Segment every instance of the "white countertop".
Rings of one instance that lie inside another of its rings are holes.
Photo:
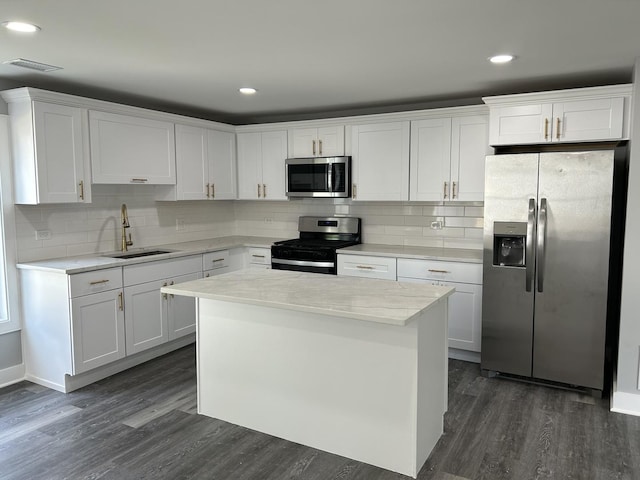
[[[364,278],[345,277],[312,273],[275,270],[256,270],[248,269],[179,284],[161,289],[163,293],[218,300],[328,315],[400,326],[404,326],[426,309],[452,294],[456,289],[449,287]]]
[[[128,253],[134,253],[139,251],[162,250],[169,250],[169,253],[129,259],[125,259],[108,257],[109,254],[120,254],[128,252],[107,252],[75,257],[69,257],[21,263],[16,264],[19,269],[33,269],[68,274],[74,274],[108,268],[168,259],[240,247],[255,247],[268,248],[276,241],[282,240],[281,238],[242,236],[228,236],[217,238],[195,241],[161,245],[139,249],[131,249]]]
[[[344,253],[358,255],[379,256],[436,260],[461,262],[472,263],[482,263],[483,259],[483,250],[467,249],[432,247],[425,247],[394,245],[370,244],[364,243],[357,245],[340,249],[337,253]]]

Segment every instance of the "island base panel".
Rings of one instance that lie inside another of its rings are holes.
[[[446,409],[446,300],[439,302],[404,327],[309,313],[200,298],[198,308],[197,354],[198,358],[198,407],[199,413],[319,449],[415,477],[443,431],[443,415]]]

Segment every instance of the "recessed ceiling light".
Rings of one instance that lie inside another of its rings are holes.
[[[501,55],[496,55],[489,58],[490,62],[498,64],[501,64],[510,62],[515,58],[513,55],[505,54],[499,54]]]
[[[19,32],[28,33],[33,33],[42,29],[38,26],[33,24],[28,23],[11,21],[7,21],[2,23],[1,25],[10,30]]]
[[[239,92],[245,95],[252,95],[256,93],[258,91],[254,88],[250,87],[241,87],[243,88],[239,88]]]

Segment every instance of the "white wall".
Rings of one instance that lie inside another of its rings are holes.
[[[617,379],[612,402],[613,410],[640,415],[639,367],[640,363],[640,321],[638,316],[640,311],[640,251],[637,247],[640,236],[640,169],[640,57],[635,63],[630,152],[630,158],[624,257],[623,264],[623,277]]]

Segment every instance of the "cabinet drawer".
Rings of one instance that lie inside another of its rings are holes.
[[[338,275],[354,276],[361,277],[383,279],[392,280],[396,281],[396,258],[338,254]]]
[[[194,255],[189,257],[166,260],[162,260],[123,267],[124,286],[128,286],[175,276],[198,272],[202,272],[202,255]]]
[[[248,248],[248,263],[252,265],[271,265],[271,254],[270,249],[264,248]]]
[[[202,256],[203,261],[202,266],[203,271],[218,269],[224,268],[229,266],[229,250],[221,250],[223,251],[211,252],[207,253]]]
[[[119,266],[115,268],[105,269],[82,273],[69,275],[69,289],[71,298],[77,297],[100,292],[121,288],[123,284],[122,270]]]
[[[397,265],[398,277],[445,281],[449,281],[474,284],[482,284],[482,264],[444,261],[411,259],[399,258]]]

